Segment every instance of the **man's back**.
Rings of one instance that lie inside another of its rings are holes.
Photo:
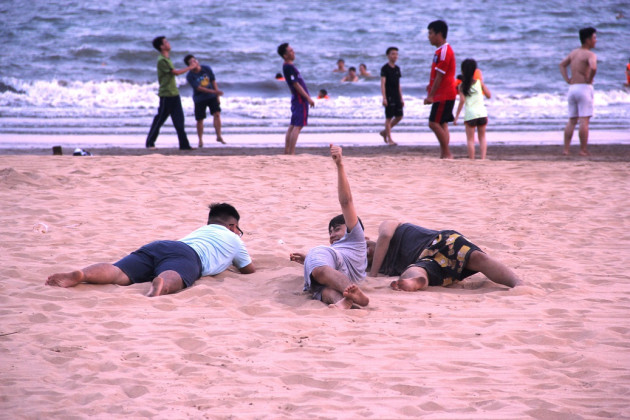
[[[592,84],[596,67],[592,66],[597,61],[596,54],[588,49],[580,47],[571,52],[568,57],[570,66],[571,74],[570,84]]]

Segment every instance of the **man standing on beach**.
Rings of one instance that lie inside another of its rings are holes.
[[[170,57],[171,46],[168,40],[163,36],[154,38],[153,43],[154,48],[160,52],[157,62],[157,70],[159,85],[159,90],[158,95],[160,99],[158,112],[154,119],[150,130],[146,140],[146,147],[153,149],[161,127],[169,116],[170,116],[177,133],[180,150],[190,150],[192,149],[187,138],[184,125],[184,115],[181,100],[174,76],[183,74],[192,69],[192,66],[182,69],[175,69]]]
[[[440,145],[440,159],[451,159],[452,155],[449,148],[450,138],[448,123],[454,121],[453,112],[454,104],[457,94],[455,81],[456,65],[454,52],[446,41],[448,30],[447,23],[439,19],[428,24],[428,38],[430,43],[437,48],[433,57],[430,76],[430,81],[427,87],[427,95],[423,104],[432,104],[429,120],[429,126],[436,136]]]
[[[330,151],[337,168],[338,197],[342,213],[330,220],[328,227],[330,246],[318,246],[310,250],[306,255],[301,253],[294,253],[290,254],[290,260],[304,264],[304,289],[313,292],[313,298],[342,309],[349,309],[356,305],[363,307],[368,305],[369,299],[356,284],[364,280],[367,263],[367,248],[363,226],[357,215],[342,158],[342,148],[331,144]]]
[[[579,34],[581,47],[573,50],[559,64],[561,74],[566,82],[570,85],[568,95],[569,119],[564,131],[564,155],[569,155],[569,149],[575,127],[579,120],[580,156],[589,156],[587,148],[590,118],[593,114],[593,102],[594,98],[593,81],[597,68],[597,56],[590,50],[595,47],[597,39],[595,28],[589,27],[580,29]],[[569,77],[567,69],[570,65],[571,76]]]
[[[415,225],[391,220],[382,222],[379,228],[379,235],[376,243],[368,241],[368,247],[374,250],[367,254],[371,264],[370,276],[375,277],[380,273],[390,276],[399,276],[398,280],[392,282],[390,286],[395,290],[412,291],[423,290],[430,286],[446,286],[479,272],[495,283],[513,287],[523,284],[521,280],[505,265],[488,255],[458,232],[451,230],[436,231]]]
[[[295,53],[292,47],[287,43],[283,43],[277,47],[278,54],[284,59],[283,70],[283,74],[292,94],[291,103],[291,121],[285,136],[285,154],[294,155],[298,137],[303,127],[307,125],[308,113],[308,107],[314,107],[315,104],[309,93],[305,82],[300,73],[293,63],[295,59]]]
[[[188,82],[193,90],[193,100],[195,107],[195,115],[198,138],[199,142],[197,147],[202,148],[203,144],[204,120],[206,117],[206,108],[210,109],[216,134],[216,141],[225,144],[221,134],[221,112],[219,96],[224,94],[218,87],[214,74],[209,66],[201,65],[193,55],[189,54],[184,59],[185,64],[192,67],[186,77]]]
[[[385,108],[385,129],[379,133],[387,145],[396,145],[391,136],[391,130],[402,120],[404,103],[401,86],[400,87],[401,70],[396,64],[398,57],[398,47],[389,47],[386,52],[388,61],[381,69],[381,83],[382,103]]]
[[[234,207],[226,203],[213,203],[210,207],[207,225],[196,230],[178,241],[155,241],[142,247],[115,263],[98,263],[76,271],[54,274],[48,277],[46,285],[62,287],[72,287],[81,283],[100,284],[113,284],[123,286],[145,282],[153,282],[147,296],[151,297],[174,293],[191,286],[199,277],[215,275],[225,271],[232,263],[242,274],[250,274],[256,272],[251,259],[241,238],[243,233],[238,225],[240,216]]]

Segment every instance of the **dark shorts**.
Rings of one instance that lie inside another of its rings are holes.
[[[218,100],[215,96],[215,98],[211,98],[200,102],[195,102],[195,117],[196,121],[204,120],[206,117],[206,108],[210,108],[210,114],[212,115],[216,113],[221,111],[220,105]]]
[[[464,268],[468,261],[472,252],[477,251],[483,252],[480,248],[469,241],[462,235],[456,231],[446,230],[439,233],[430,246],[421,253],[417,262],[408,267],[414,266],[424,268],[427,272],[430,286],[447,286],[451,284],[455,281],[459,281],[476,273],[477,272]]]
[[[290,125],[294,126],[303,127],[307,125],[308,115],[308,103],[300,102],[292,102],[291,107],[291,113],[292,113]]]
[[[399,102],[393,102],[388,99],[388,105],[385,109],[385,115],[386,119],[390,119],[396,117],[402,117],[403,115],[403,107],[401,103]]]
[[[112,265],[119,268],[128,276],[132,283],[150,282],[161,273],[165,271],[170,270],[177,272],[182,279],[185,287],[190,287],[201,275],[201,262],[198,255],[191,247],[184,243],[179,241],[156,241],[145,245]]]
[[[434,102],[432,105],[431,112],[429,118],[429,122],[437,122],[441,124],[450,122],[454,121],[453,111],[455,100],[448,100],[446,101],[438,102]]]
[[[465,124],[471,127],[485,126],[488,122],[488,118],[486,117],[481,117],[483,118],[478,118],[466,121],[465,120]]]

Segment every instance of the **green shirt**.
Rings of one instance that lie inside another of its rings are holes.
[[[169,97],[178,96],[179,92],[175,80],[175,75],[171,73],[174,68],[172,61],[160,54],[157,61],[157,69],[159,85],[159,89],[158,96],[163,97]]]

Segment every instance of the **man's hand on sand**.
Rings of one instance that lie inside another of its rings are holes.
[[[291,253],[290,256],[290,261],[299,262],[297,263],[304,264],[305,257],[306,255],[302,253]]]

